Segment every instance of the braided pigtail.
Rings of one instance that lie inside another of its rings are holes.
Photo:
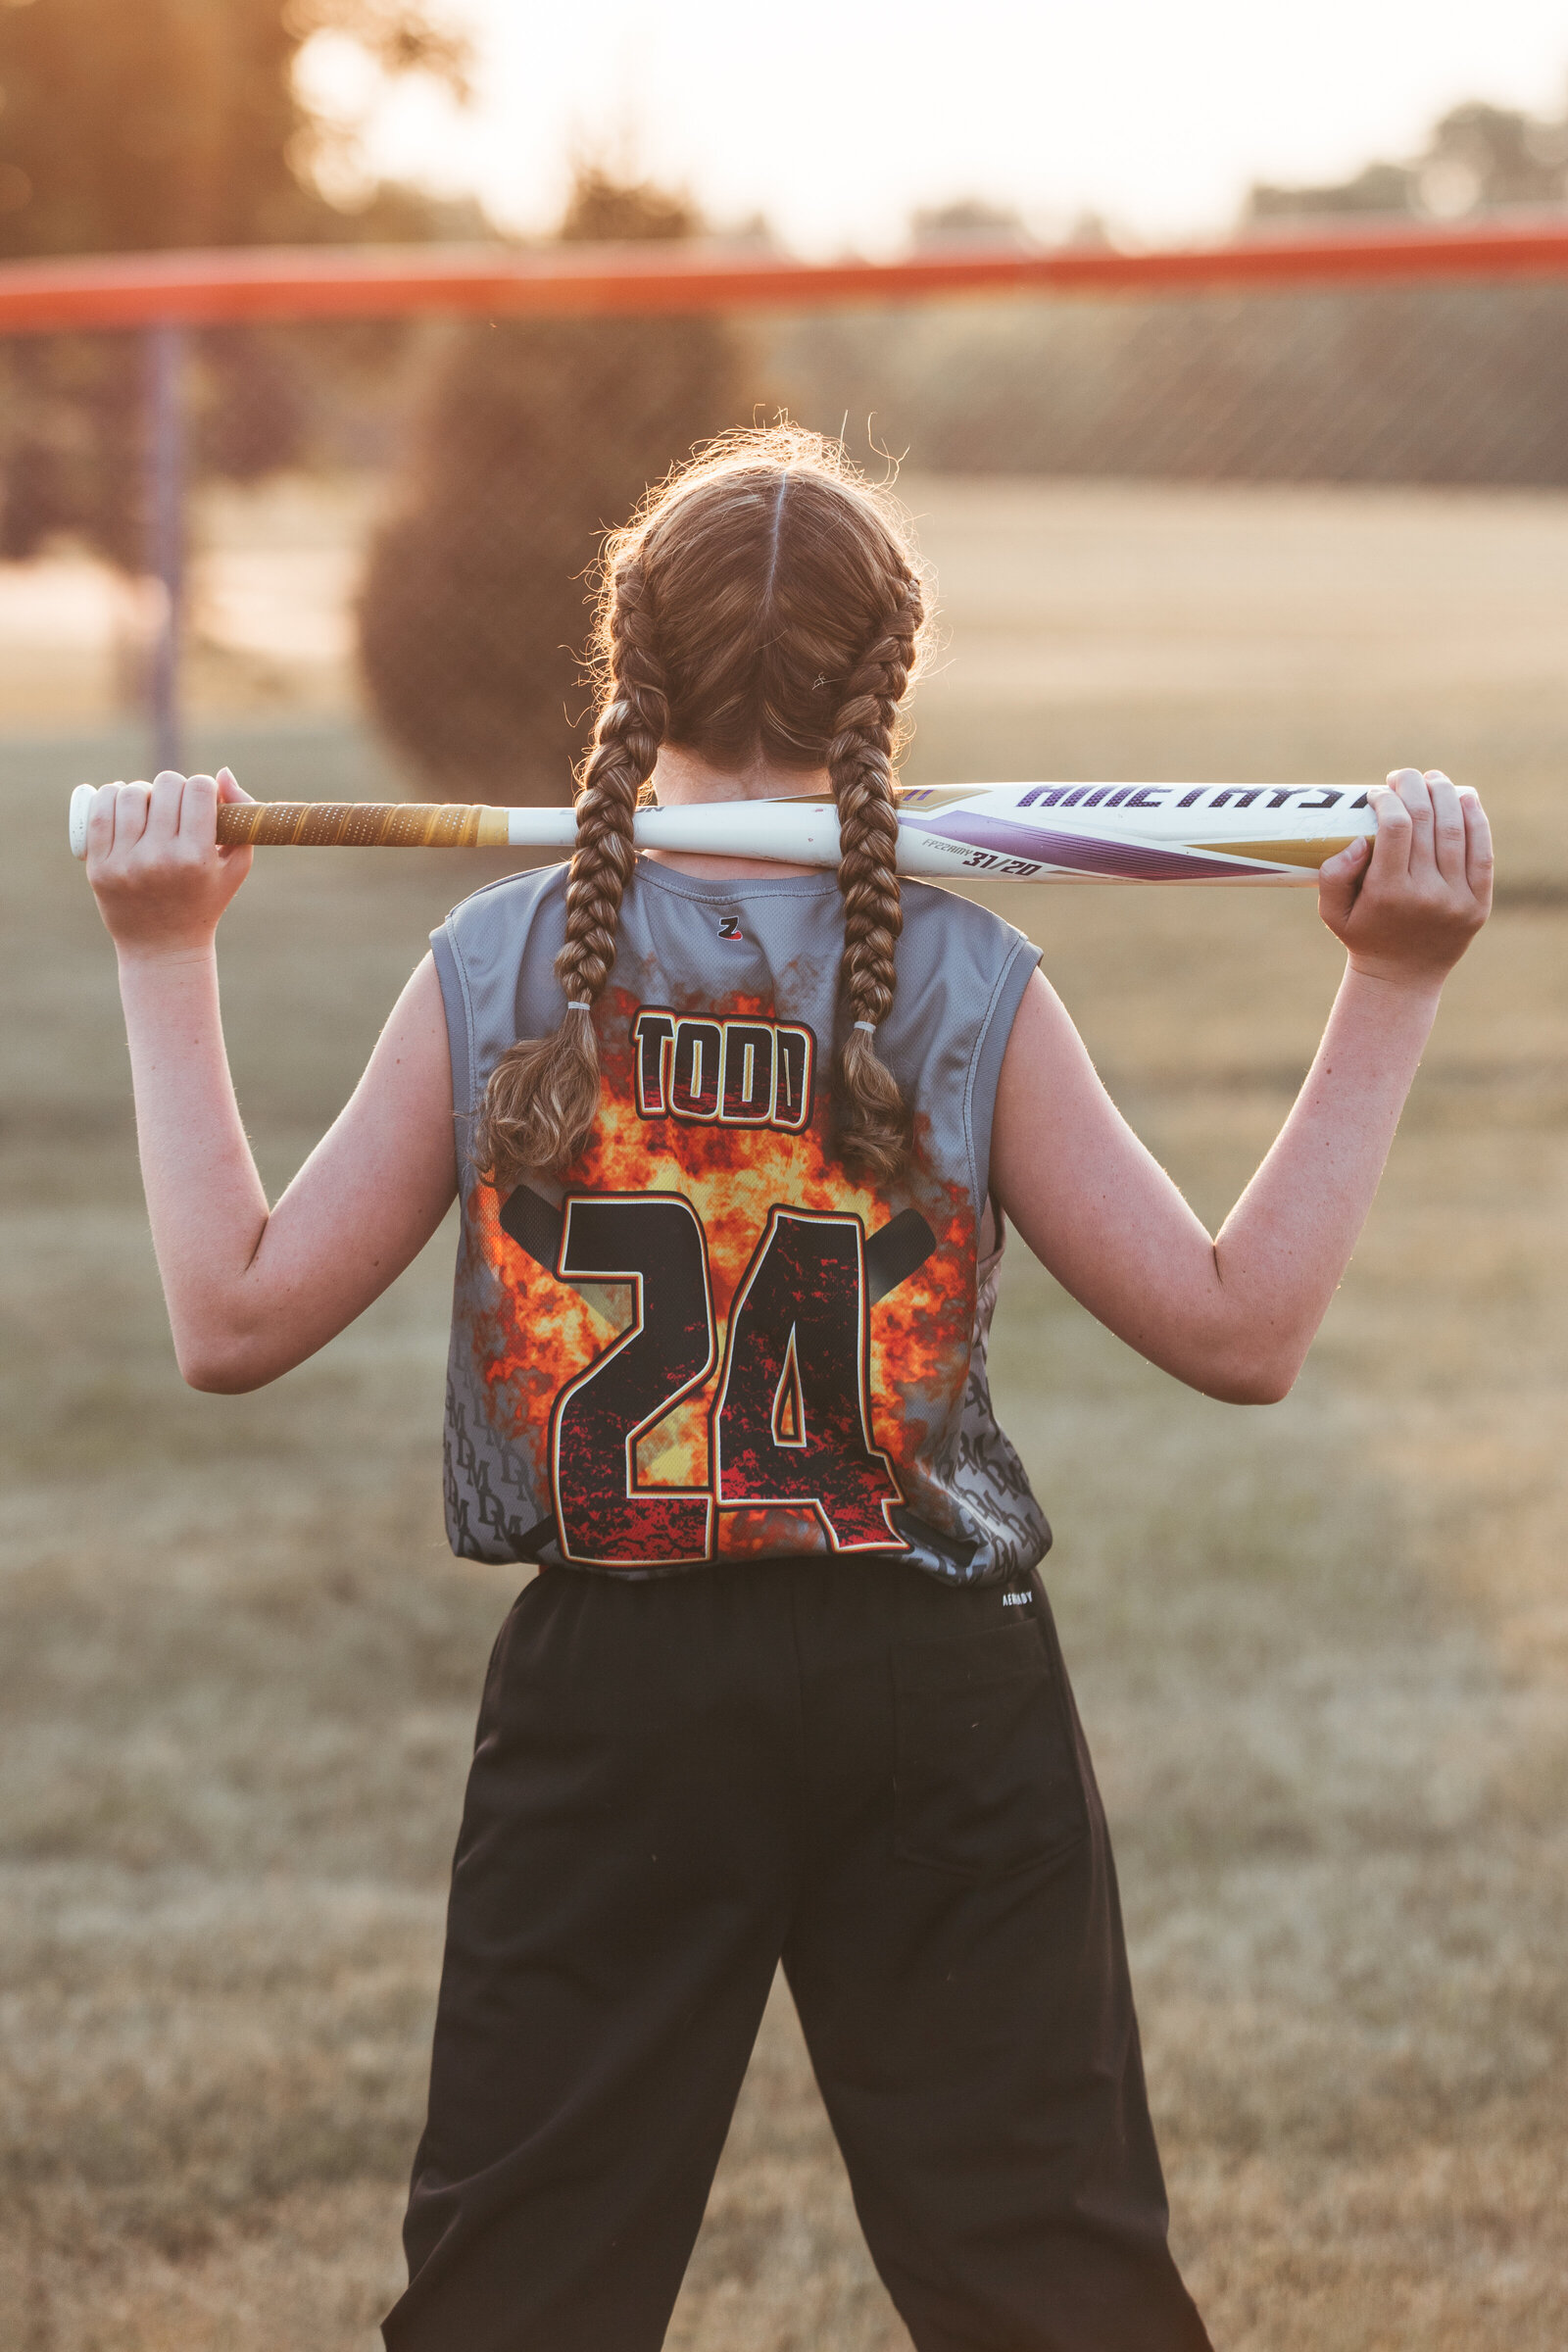
[[[502,1054],[491,1073],[475,1138],[476,1161],[490,1183],[505,1191],[531,1173],[558,1173],[581,1152],[592,1131],[600,1097],[600,1064],[591,1013],[613,965],[620,905],[635,862],[633,824],[639,796],[654,768],[669,721],[651,596],[640,546],[632,546],[615,565],[600,629],[608,678],[591,752],[578,790],[576,844],[567,884],[565,940],[554,966],[568,1004],[559,1030],[550,1038],[519,1042]]]
[[[885,1182],[898,1174],[908,1155],[912,1123],[896,1081],[877,1054],[873,1032],[892,1008],[896,984],[895,948],[903,926],[897,867],[898,823],[893,788],[896,716],[912,668],[924,610],[918,581],[907,572],[899,582],[899,599],[843,687],[827,762],[840,819],[839,884],[846,909],[846,945],[840,973],[852,1024],[838,1058],[835,1081],[840,1153],[851,1173]]]

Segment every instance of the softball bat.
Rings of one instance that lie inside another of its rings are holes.
[[[1367,791],[1360,786],[1105,782],[996,784],[903,789],[897,795],[900,874],[931,878],[966,876],[1039,882],[1312,884],[1323,861],[1377,825]],[[290,803],[222,804],[218,809],[218,839],[224,844],[366,847],[490,847],[569,854],[576,844],[576,815],[572,807],[501,808],[453,804]],[[638,811],[634,828],[638,848],[834,867],[840,859],[839,822],[830,795],[698,804]],[[83,858],[93,787],[81,785],[71,803],[71,847]]]

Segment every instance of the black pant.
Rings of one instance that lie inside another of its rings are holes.
[[[893,1559],[727,1564],[650,1584],[552,1568],[524,1590],[500,1635],[489,1671],[454,1875],[429,2101],[405,2229],[412,2282],[384,2326],[390,2352],[651,2352],[662,2342],[775,1969],[781,1955],[872,2255],[921,2352],[1204,2352],[1208,2338],[1172,2264],[1104,1821],[1042,1587],[950,1591]]]

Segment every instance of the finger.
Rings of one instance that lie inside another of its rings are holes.
[[[1464,816],[1457,790],[1442,771],[1427,771],[1425,779],[1429,791],[1433,821],[1433,850],[1438,870],[1445,882],[1455,887],[1463,887],[1466,880],[1466,832]]]
[[[144,838],[150,844],[169,845],[179,831],[181,805],[186,783],[186,777],[179,771],[166,769],[159,771],[151,786]]]
[[[1466,831],[1466,880],[1473,896],[1484,914],[1490,913],[1493,898],[1494,872],[1494,848],[1490,823],[1478,794],[1467,789],[1461,796]]]
[[[218,802],[222,805],[254,805],[253,798],[240,787],[230,768],[225,764],[219,769],[216,780]],[[249,871],[254,852],[251,844],[220,844],[218,854],[225,869],[237,869],[242,879]],[[214,822],[216,836],[216,810]]]
[[[1323,862],[1319,869],[1320,877],[1327,876],[1337,879],[1353,875],[1358,872],[1372,846],[1370,837],[1358,834],[1341,850]]]
[[[179,836],[194,848],[210,851],[216,847],[219,786],[216,777],[197,773],[186,779],[179,817]]]
[[[1365,880],[1374,885],[1396,882],[1408,874],[1413,835],[1413,825],[1409,809],[1391,779],[1389,784],[1370,787],[1369,799],[1377,819],[1377,832]]]
[[[1423,875],[1430,871],[1433,852],[1433,815],[1430,790],[1423,771],[1407,768],[1392,773],[1388,781],[1398,795],[1409,814],[1412,826],[1408,870]]]
[[[87,853],[90,859],[100,861],[112,852],[115,834],[115,804],[122,786],[114,781],[97,787],[89,812],[87,832]]]
[[[117,851],[134,847],[141,839],[145,831],[151,788],[144,782],[122,782],[116,789],[114,805],[114,828],[112,848]]]
[[[1330,928],[1337,931],[1348,917],[1358,893],[1371,852],[1371,841],[1363,835],[1348,843],[1346,848],[1325,861],[1319,869],[1319,912]]]

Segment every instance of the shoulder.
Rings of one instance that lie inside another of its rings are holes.
[[[536,1034],[560,1019],[560,992],[552,966],[564,936],[565,864],[509,874],[461,902],[431,935],[432,954],[446,1011],[456,1105],[461,1112],[471,1113],[494,1060],[520,1035]]]
[[[960,1067],[984,1073],[999,1064],[1016,1010],[1041,956],[1028,937],[990,908],[940,887],[910,882],[903,886],[904,930],[897,950],[897,988],[887,1030],[888,1053],[923,1069],[942,1067],[951,1079]]]
[[[989,907],[937,885],[907,879],[900,884],[905,935],[911,947],[928,955],[934,963],[956,960],[976,970],[999,974],[1018,958],[1026,958],[1030,970],[1039,959],[1041,951],[1023,933]],[[924,959],[918,952],[913,961]]]
[[[902,1080],[905,1069],[934,1070],[939,1061],[950,1078],[959,1066],[969,1064],[1000,1032],[1003,1042],[1041,953],[1027,937],[989,908],[930,884],[902,884],[903,931],[897,948],[897,981],[894,1004],[884,1029],[889,1055]]]
[[[463,961],[516,950],[540,923],[564,933],[565,889],[569,868],[565,862],[510,874],[477,890],[452,909],[432,939],[439,951],[443,943]]]
[[[460,933],[482,926],[527,921],[551,899],[564,898],[570,865],[564,861],[509,874],[476,890],[452,909],[445,920]]]
[[[1001,1065],[1017,1008],[1039,959],[1039,951],[1024,934],[990,908],[938,886],[907,881],[900,886],[905,927],[897,949],[897,982],[892,1008],[878,1036],[887,1063],[929,1125],[926,1149],[937,1162],[960,1166],[972,1200],[982,1200],[988,1179],[991,1128]]]

